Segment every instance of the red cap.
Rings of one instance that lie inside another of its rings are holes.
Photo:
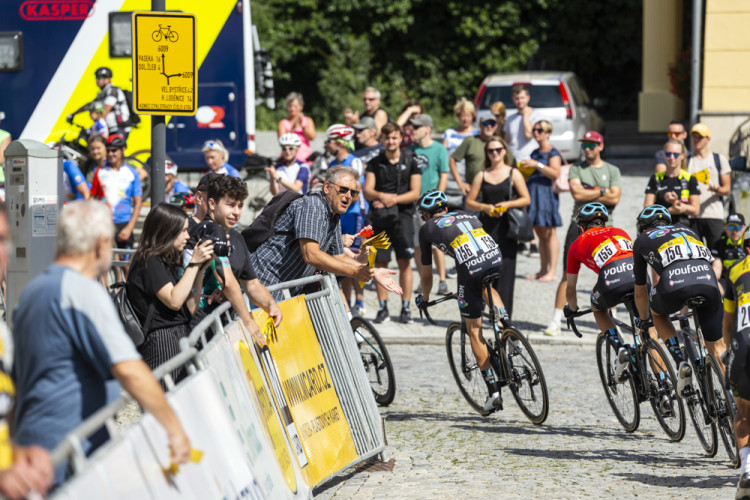
[[[603,145],[603,137],[598,132],[590,130],[585,133],[582,139],[579,140],[579,142],[595,142]]]

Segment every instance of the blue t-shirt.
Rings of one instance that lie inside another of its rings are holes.
[[[215,172],[218,174],[223,174],[228,175],[239,178],[241,177],[239,171],[228,163],[226,163]],[[210,173],[212,171],[208,169],[204,174]]]
[[[101,285],[68,267],[52,264],[43,273],[32,280],[20,296],[14,319],[13,339],[15,344],[12,377],[16,385],[17,397],[12,436],[15,443],[26,446],[37,444],[51,451],[61,442],[66,435],[95,412],[119,396],[120,386],[111,374],[111,366],[121,362],[140,359],[134,345],[122,327],[112,299]],[[86,452],[90,452],[106,440],[106,430],[101,430],[82,443]],[[65,475],[65,463],[55,469],[55,483],[61,483]]]
[[[77,189],[80,184],[85,183],[87,187],[90,187],[76,163],[67,159],[63,159],[63,174],[64,194],[66,202],[78,199],[83,199],[83,197]]]

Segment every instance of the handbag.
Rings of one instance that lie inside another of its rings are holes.
[[[118,282],[110,285],[111,294],[121,321],[126,332],[137,348],[145,342],[145,335],[151,322],[155,308],[152,302],[149,306],[145,322],[142,326],[127,297],[126,286],[125,282]]]
[[[571,166],[563,157],[563,162],[564,162],[561,166],[559,176],[553,181],[552,186],[553,192],[557,194],[570,191],[569,180],[569,174]]]
[[[508,231],[507,236],[519,242],[531,242],[534,238],[533,227],[532,222],[525,209],[516,207],[506,209],[505,217],[508,217]],[[511,177],[509,185],[509,200],[512,199],[513,186],[512,185],[512,168],[511,170]]]

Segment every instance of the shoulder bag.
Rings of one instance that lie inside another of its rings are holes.
[[[509,226],[507,236],[519,242],[531,242],[534,238],[532,222],[527,212],[524,208],[516,207],[506,209],[505,217],[508,217]],[[513,200],[513,181],[512,176],[514,167],[512,167],[510,177],[509,196],[509,200]]]
[[[569,180],[569,174],[571,166],[561,154],[561,164],[560,173],[556,179],[552,183],[552,188],[554,193],[557,194],[570,191]]]
[[[125,282],[118,282],[110,285],[111,294],[121,321],[126,332],[137,348],[144,343],[146,334],[151,322],[155,308],[152,302],[149,306],[144,325],[142,325],[131,305],[127,295]]]

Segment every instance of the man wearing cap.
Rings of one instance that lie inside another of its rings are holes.
[[[165,200],[170,200],[175,194],[184,193],[190,193],[190,188],[177,178],[178,168],[176,164],[169,160],[165,160]]]
[[[217,139],[215,140],[209,140],[205,142],[202,148],[202,152],[204,153],[204,159],[209,169],[206,173],[213,172],[217,174],[224,174],[239,178],[240,178],[240,174],[238,170],[228,163],[229,154],[221,141]]]
[[[364,165],[365,165],[385,148],[376,138],[377,132],[377,126],[373,118],[369,117],[362,117],[359,122],[352,125],[356,132],[356,136],[357,142],[361,147],[353,152],[352,154],[360,159]]]
[[[112,211],[115,228],[115,238],[117,248],[126,249],[132,249],[134,241],[133,232],[140,213],[142,202],[142,188],[140,176],[136,169],[124,162],[124,150],[126,146],[126,142],[123,136],[116,134],[109,136],[107,144],[107,165],[98,169],[94,175],[92,182],[91,193],[92,197],[106,202]]]
[[[581,141],[585,160],[570,167],[569,178],[570,191],[574,201],[574,206],[570,224],[564,244],[563,275],[557,291],[553,319],[545,331],[546,335],[554,336],[560,334],[563,309],[566,303],[565,291],[567,284],[567,260],[569,247],[577,239],[579,232],[576,217],[581,207],[589,202],[598,202],[604,204],[611,215],[620,200],[621,192],[621,173],[619,168],[601,159],[601,153],[604,147],[602,135],[595,131],[587,131]]]
[[[684,144],[687,137],[687,132],[682,122],[678,120],[672,120],[669,124],[667,133],[668,139],[676,139]],[[659,148],[654,157],[655,161],[655,173],[666,172],[666,157],[663,148]],[[687,151],[686,154],[687,155],[686,160],[690,159],[692,155],[691,151]]]
[[[413,129],[413,136],[415,143],[406,148],[414,152],[416,160],[421,172],[421,186],[420,195],[436,189],[444,192],[448,181],[449,163],[447,150],[443,144],[432,139],[433,121],[430,115],[422,113],[409,121]],[[439,277],[438,295],[448,294],[444,254],[434,247],[433,252]],[[419,231],[426,221],[417,212],[414,217],[414,236],[415,260],[419,274],[421,267],[421,251],[418,239]]]
[[[707,247],[712,250],[717,246],[724,230],[724,217],[722,197],[731,194],[731,170],[726,156],[709,151],[710,131],[708,126],[702,123],[696,123],[692,128],[690,134],[694,147],[694,155],[688,162],[688,172],[698,180],[700,189],[700,210],[698,216],[691,216],[691,227],[705,242]]]
[[[538,144],[533,137],[533,125],[537,120],[534,114],[534,109],[529,105],[530,97],[528,89],[525,85],[519,85],[512,86],[512,98],[516,108],[516,113],[508,118],[503,129],[509,139],[508,145],[512,154],[519,160],[529,159],[532,152],[538,148]]]
[[[449,167],[452,175],[462,190],[465,196],[470,190],[473,178],[484,169],[485,153],[484,149],[487,141],[493,136],[498,134],[502,134],[502,131],[498,131],[498,123],[495,116],[488,112],[484,112],[479,117],[479,135],[467,137],[452,154],[449,159]],[[465,179],[461,179],[456,163],[465,160],[466,169]],[[509,158],[512,165],[514,158]]]
[[[724,228],[724,232],[717,245],[711,252],[715,259],[711,265],[718,279],[723,294],[726,289],[727,283],[727,270],[738,260],[743,259],[746,255],[744,248],[744,240],[743,236],[746,229],[745,219],[743,215],[738,213],[731,213],[727,218]]]

